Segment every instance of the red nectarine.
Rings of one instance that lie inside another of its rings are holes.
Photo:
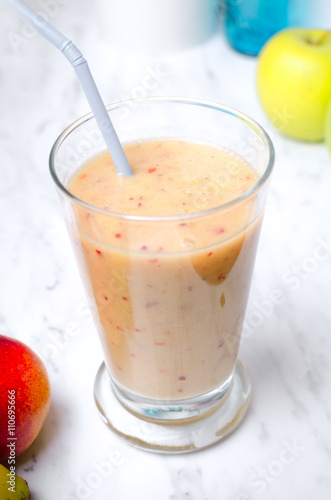
[[[20,455],[27,449],[37,436],[44,422],[50,408],[50,384],[46,369],[41,359],[33,350],[18,340],[0,335],[0,455],[0,462],[9,463],[10,458]]]

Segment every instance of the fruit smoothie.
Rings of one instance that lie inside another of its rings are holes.
[[[87,284],[94,304],[108,371],[118,386],[137,395],[156,400],[175,401],[191,398],[208,393],[230,379],[234,368],[251,279],[260,224],[261,216],[255,216],[255,199],[247,197],[240,203],[229,203],[250,189],[257,181],[257,175],[248,163],[230,151],[208,145],[176,140],[161,139],[127,144],[125,151],[134,173],[132,177],[118,176],[108,153],[102,153],[83,165],[71,180],[68,188],[72,195],[86,203],[76,205],[77,233],[75,239],[88,280]],[[215,209],[224,204],[224,210]]]

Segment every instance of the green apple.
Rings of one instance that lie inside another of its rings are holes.
[[[257,74],[257,83],[258,93],[262,106],[271,122],[284,134],[295,139],[314,142],[324,140],[324,125],[327,106],[331,99],[331,31],[296,28],[291,28],[279,32],[266,43],[259,56]]]
[[[331,99],[330,102],[327,108],[325,120],[325,140],[327,144],[330,153],[331,155]]]

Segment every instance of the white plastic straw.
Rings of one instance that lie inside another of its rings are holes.
[[[101,97],[93,78],[86,60],[76,46],[60,32],[24,3],[20,0],[7,0],[7,2],[17,9],[27,22],[64,54],[74,68],[89,103],[98,125],[102,133],[108,149],[117,170],[118,174],[129,176],[133,174],[120,142]]]

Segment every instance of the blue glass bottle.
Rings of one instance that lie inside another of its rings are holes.
[[[252,55],[257,55],[266,41],[278,31],[288,26],[289,22],[289,4],[290,0],[226,0],[226,34],[231,45],[240,52]]]

